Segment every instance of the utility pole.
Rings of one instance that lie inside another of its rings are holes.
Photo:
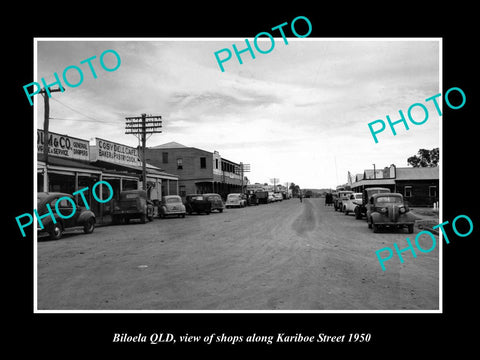
[[[279,180],[278,178],[274,178],[269,180],[272,182],[273,182],[274,186],[274,192],[276,192],[276,183],[280,181]]]
[[[44,101],[44,123],[43,127],[44,133],[44,141],[43,152],[45,159],[46,166],[48,164],[49,134],[49,97],[47,93],[46,95],[46,90],[44,87],[39,93],[43,95]],[[56,89],[49,90],[50,94],[52,92],[58,92],[63,91],[60,88]]]
[[[250,172],[250,164],[243,164],[241,161],[240,164],[240,169],[242,185],[241,186],[241,192],[243,195],[244,191],[244,173],[246,172]]]
[[[145,154],[146,142],[147,138],[146,137],[147,134],[160,133],[163,131],[159,130],[162,126],[161,116],[156,116],[141,114],[141,117],[126,117],[126,130],[125,134],[133,134],[138,137],[141,141],[142,153],[142,177],[143,179],[142,184],[143,190],[147,191],[146,164],[146,158]]]

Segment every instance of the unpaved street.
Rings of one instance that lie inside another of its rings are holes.
[[[434,310],[439,308],[439,285],[438,246],[429,253],[417,253],[417,259],[408,252],[404,253],[405,263],[401,264],[397,256],[385,263],[387,270],[383,272],[374,251],[397,242],[402,249],[407,236],[414,240],[415,234],[407,235],[406,231],[373,233],[366,223],[324,206],[324,198],[304,199],[303,204],[296,199],[254,207],[231,209],[208,215],[192,215],[185,218],[157,219],[149,223],[97,227],[91,236],[82,233],[66,234],[60,241],[38,241],[38,309],[69,310],[365,310],[398,310],[409,309]],[[431,244],[425,243],[424,248],[429,248]]]

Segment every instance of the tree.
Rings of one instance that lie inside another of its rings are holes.
[[[300,192],[300,187],[299,185],[295,185],[293,191],[293,196],[299,196]]]
[[[408,164],[414,167],[434,167],[438,166],[439,158],[439,148],[435,148],[431,150],[424,149],[420,149],[417,154],[412,156],[407,159]]]

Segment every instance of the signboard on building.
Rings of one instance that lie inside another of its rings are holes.
[[[103,161],[117,164],[121,165],[132,166],[142,166],[141,162],[138,155],[138,150],[135,148],[98,138],[95,138],[96,146],[92,148],[92,152],[91,161]]]
[[[48,141],[49,147],[49,155],[73,159],[89,161],[89,141],[64,135],[49,132],[49,137]],[[40,129],[37,129],[37,153],[42,155],[45,141],[44,131]]]

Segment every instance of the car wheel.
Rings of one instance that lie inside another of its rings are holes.
[[[184,218],[185,218],[185,213],[181,214],[181,217]]]
[[[349,211],[345,209],[344,210],[345,215],[348,215],[349,213]]]
[[[140,216],[140,222],[143,224],[147,223],[146,222],[146,216],[147,215],[143,214]]]
[[[147,217],[148,221],[152,222],[154,218],[153,216],[154,215],[150,216]]]
[[[49,231],[50,238],[53,240],[59,240],[62,236],[63,232],[63,228],[62,224],[57,222],[56,224],[52,224],[52,225]]]
[[[373,223],[372,225],[373,227],[373,231],[374,233],[378,233],[379,229],[379,225]]]
[[[206,215],[210,215],[210,211],[206,211]]]
[[[408,233],[411,233],[409,234],[413,233],[414,227],[414,225],[413,224],[409,224],[407,227],[408,229]]]
[[[221,214],[223,211],[223,209],[218,209],[218,210]]]
[[[84,232],[84,233],[89,234],[93,232],[95,227],[95,223],[94,218],[89,218],[85,223],[83,228]]]
[[[372,227],[372,223],[367,219],[368,228],[371,229]]]

